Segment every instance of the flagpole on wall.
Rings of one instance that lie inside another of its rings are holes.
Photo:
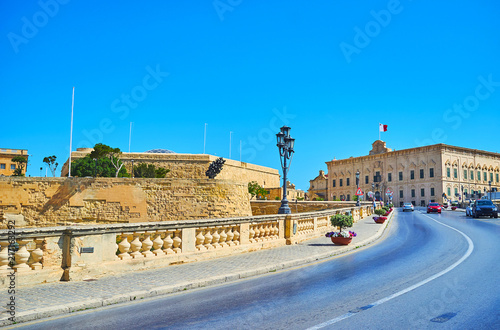
[[[128,151],[130,154],[131,148],[131,140],[132,126],[132,122],[130,122],[129,138],[129,144]]]
[[[70,137],[69,154],[68,173],[68,177],[71,177],[71,161],[72,145],[72,141],[73,123],[73,118],[74,100],[74,93],[75,87],[73,87],[72,98],[71,120]]]
[[[379,140],[381,140],[381,138],[380,131],[381,133],[380,126],[381,125],[379,122]]]

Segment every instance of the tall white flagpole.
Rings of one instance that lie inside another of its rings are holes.
[[[71,120],[70,137],[69,154],[68,173],[68,177],[71,177],[71,161],[72,145],[72,141],[73,123],[73,118],[74,100],[74,93],[75,87],[73,87],[72,98]]]
[[[234,132],[230,131],[229,147],[229,159],[231,159],[231,150],[232,134]]]
[[[205,154],[206,142],[206,135],[207,127],[207,123],[205,123],[204,134],[204,141],[203,154]]]
[[[128,151],[130,154],[131,146],[131,140],[132,126],[132,122],[130,122],[130,126],[129,137],[129,146]]]
[[[379,124],[379,140],[381,140],[381,138],[380,131],[381,133],[380,128],[380,122]]]

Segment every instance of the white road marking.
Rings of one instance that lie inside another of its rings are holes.
[[[377,306],[402,295],[418,288],[426,284],[435,279],[440,277],[454,269],[464,261],[470,256],[474,249],[474,245],[471,239],[465,234],[459,230],[434,219],[429,216],[422,214],[424,216],[434,221],[459,233],[467,240],[469,246],[466,252],[459,260],[442,271],[437,273],[430,277],[407,288],[367,305],[367,309]],[[308,330],[319,329],[323,328],[327,326],[332,325],[359,313],[348,312],[342,315],[312,327],[308,328]]]

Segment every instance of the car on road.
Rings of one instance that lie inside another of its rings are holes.
[[[451,203],[451,207],[452,206],[458,207],[459,206],[459,202],[457,201],[452,201]]]
[[[473,219],[474,218],[478,218],[480,216],[489,216],[492,218],[498,218],[498,210],[491,200],[483,199],[479,200],[476,200],[474,204],[472,206],[472,210],[471,210]]]
[[[435,202],[432,202],[428,204],[427,209],[427,213],[435,212],[440,213],[441,213],[442,209],[440,204]]]
[[[466,212],[466,216],[472,216],[472,209],[471,205],[469,205],[466,207],[465,214]]]
[[[414,211],[414,207],[412,203],[404,203],[403,206],[403,212],[406,211]]]

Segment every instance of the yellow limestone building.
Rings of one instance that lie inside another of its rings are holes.
[[[367,156],[357,157],[326,162],[328,169],[328,200],[343,198],[351,201],[356,191],[356,171],[360,172],[359,186],[365,194],[366,201],[366,192],[373,191],[376,198],[388,201],[386,194],[387,190],[393,191],[393,202],[396,206],[400,206],[405,202],[411,202],[417,206],[425,206],[429,201],[444,202],[450,200],[457,201],[484,196],[491,188],[495,192],[500,186],[500,154],[481,150],[464,148],[442,144],[438,144],[395,151],[387,147],[385,142],[378,140],[372,144],[372,149]]]

